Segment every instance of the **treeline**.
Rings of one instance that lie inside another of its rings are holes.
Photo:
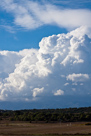
[[[25,110],[18,110],[14,111],[8,110],[0,110],[0,120],[5,120],[18,121],[22,121],[37,122],[41,121],[44,122],[70,122],[85,121],[91,121],[91,107],[86,107],[82,108],[74,108],[58,109],[41,109]]]

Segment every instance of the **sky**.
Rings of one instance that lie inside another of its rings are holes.
[[[80,107],[84,107],[91,106],[91,1],[89,0],[34,0],[20,0],[22,1],[14,0],[0,0],[0,109],[12,109],[10,110],[19,109],[30,109],[39,108],[37,109],[46,108],[59,108]]]

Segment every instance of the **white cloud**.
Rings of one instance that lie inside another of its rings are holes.
[[[72,88],[72,91],[76,91],[76,88]]]
[[[0,25],[0,28],[2,28],[11,33],[15,33],[15,31],[13,27],[8,25]]]
[[[77,82],[73,82],[75,83],[73,83],[71,84],[76,86],[77,84],[78,86]]]
[[[4,1],[0,1],[0,6],[9,13],[11,13],[14,18],[14,24],[24,28],[27,29],[34,29],[44,25],[56,25],[60,27],[65,27],[63,28],[71,29],[79,27],[83,25],[84,26],[86,26],[91,27],[91,10],[83,9],[61,9],[61,7],[52,5],[53,4],[37,2],[27,0],[25,1],[23,0],[15,2],[15,0],[2,0]]]
[[[82,73],[78,74],[72,73],[74,74],[71,74],[67,76],[67,80],[72,80],[74,82],[75,81],[76,82],[80,82],[85,81],[89,79],[89,75],[87,74],[80,74]]]
[[[0,51],[0,73],[4,73],[8,74],[12,72],[13,72],[14,68],[15,70],[15,65],[20,62],[20,61],[22,57],[22,56],[17,53],[18,52],[10,51]]]
[[[80,85],[83,85],[83,83],[80,83]]]
[[[39,94],[43,92],[44,88],[43,87],[41,88],[35,88],[31,91],[33,91],[33,97],[35,97]]]
[[[58,90],[53,94],[56,95],[64,95],[64,91],[60,89]]]
[[[70,83],[65,83],[64,86],[68,86],[69,84]]]
[[[6,51],[0,51],[0,100],[10,100],[8,101],[17,100],[21,100],[30,101],[37,97],[42,98],[44,95],[46,99],[48,97],[46,96],[62,95],[62,94],[66,95],[85,94],[83,95],[88,94],[89,90],[91,87],[91,39],[89,35],[84,27],[82,27],[78,29],[66,34],[62,34],[54,35],[47,37],[43,38],[39,44],[39,49],[26,49],[18,52]],[[76,91],[72,91],[73,85],[75,85],[74,87]],[[81,33],[78,37],[77,33]],[[80,62],[78,63],[74,63],[75,61]],[[84,82],[83,86],[80,84]],[[81,63],[80,60],[84,60]],[[54,91],[57,90],[56,92]],[[64,90],[63,92],[61,91]]]

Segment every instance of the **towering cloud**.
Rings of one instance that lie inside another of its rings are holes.
[[[0,65],[0,100],[16,101],[17,100],[32,101],[36,101],[38,97],[40,99],[45,96],[45,98],[48,96],[53,96],[55,97],[60,96],[62,97],[66,95],[76,95],[74,94],[81,95],[91,95],[91,44],[91,40],[89,32],[85,27],[81,27],[69,33],[65,34],[63,34],[53,35],[48,37],[44,37],[40,42],[39,45],[39,49],[26,49],[18,52],[6,51],[0,51],[0,61],[3,65]]]

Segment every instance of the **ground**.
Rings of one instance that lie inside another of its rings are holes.
[[[59,135],[59,136],[63,134],[84,134],[84,136],[88,134],[90,135],[88,136],[91,136],[91,125],[86,125],[86,122],[81,122],[71,123],[73,122],[69,123],[71,122],[67,123],[35,123],[23,122],[19,122],[5,121],[1,121],[0,124],[0,136],[23,136],[40,135],[44,136],[42,135],[50,136],[48,135],[52,136],[52,135],[54,136]]]

